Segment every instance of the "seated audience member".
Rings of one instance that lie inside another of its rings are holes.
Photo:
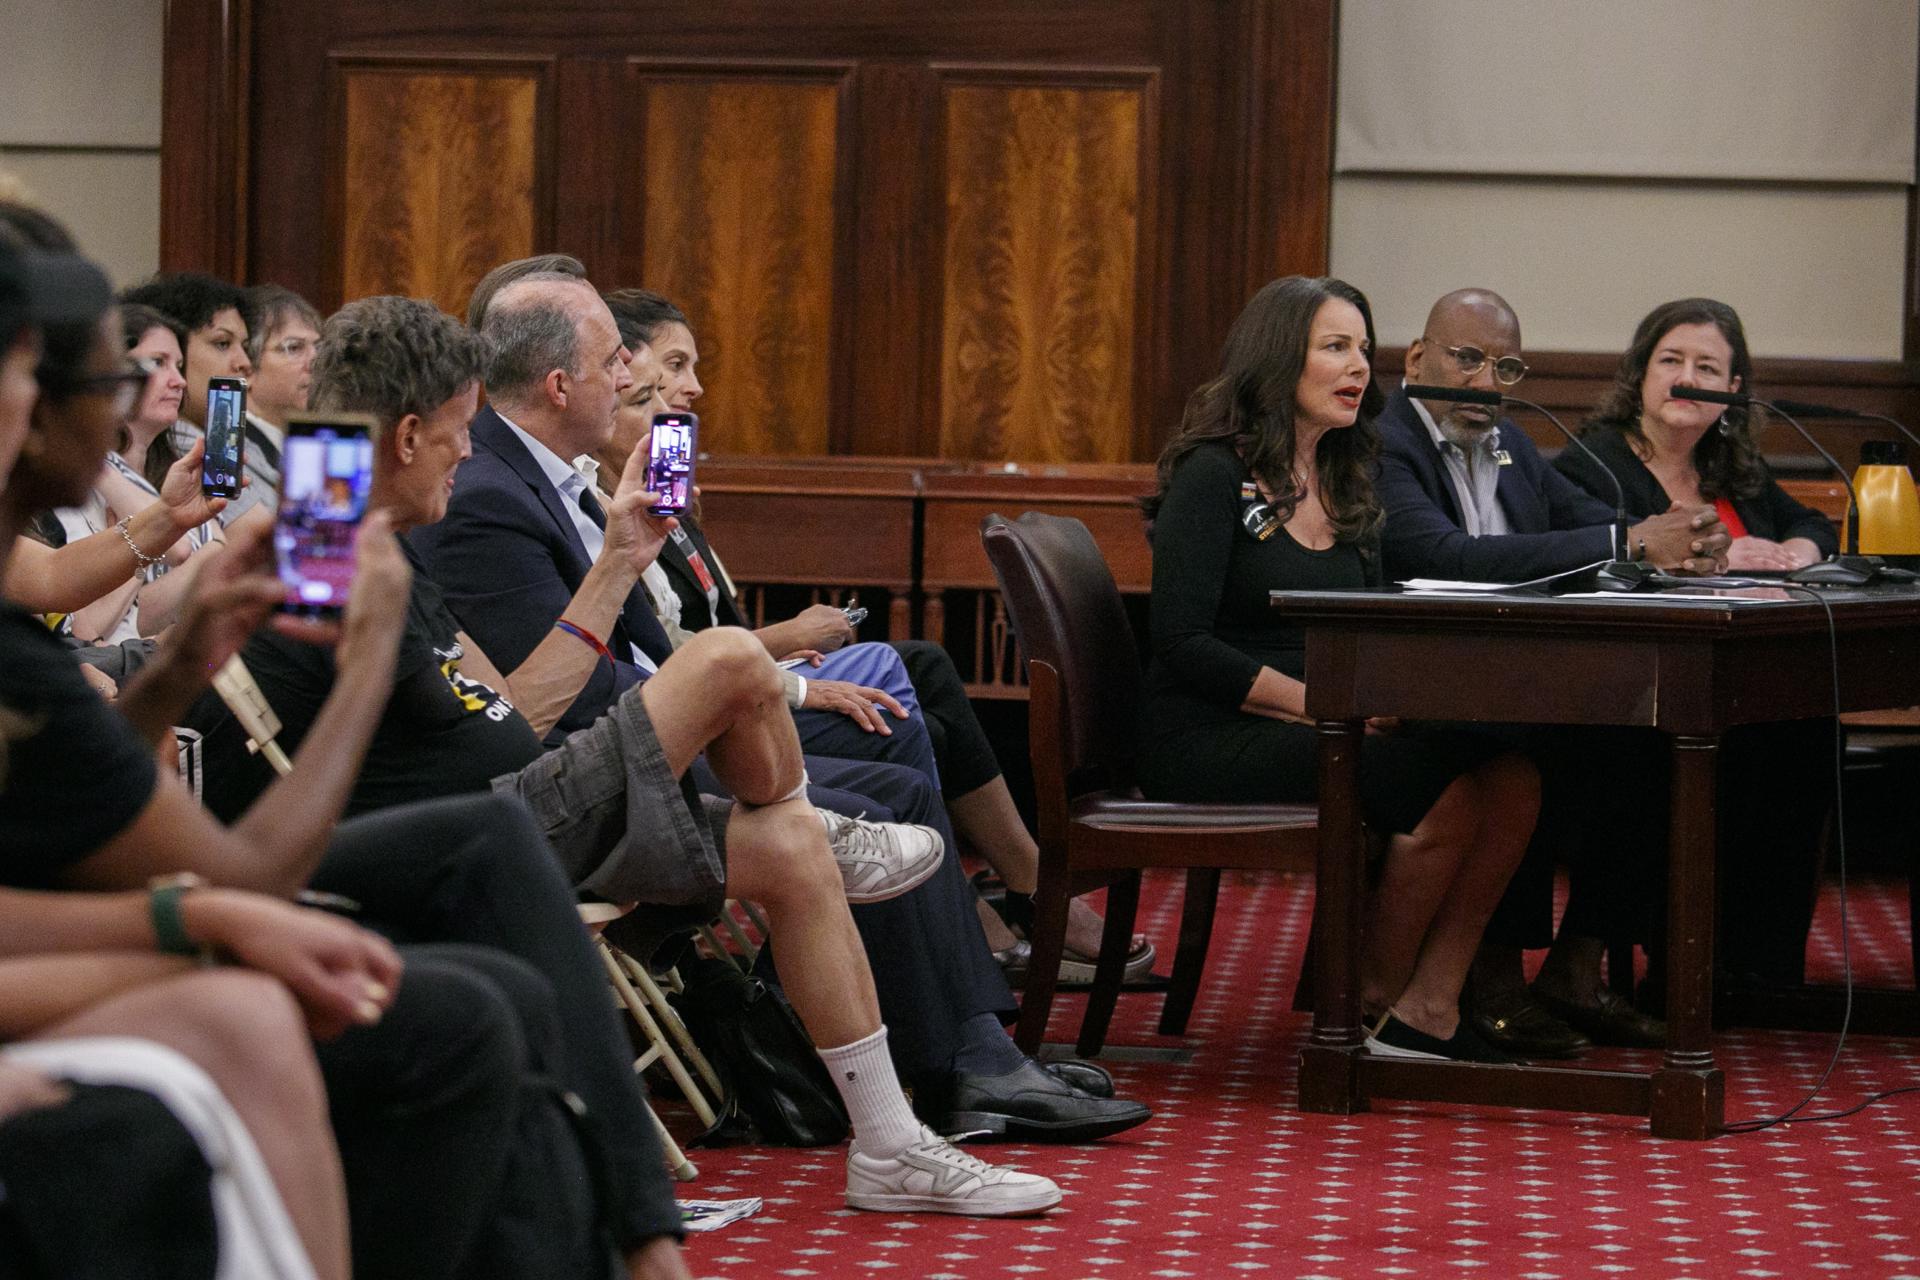
[[[171,468],[178,460],[164,440],[177,419],[184,382],[180,374],[181,346],[178,325],[149,308],[132,304],[121,311],[128,354],[144,383],[130,379],[117,390],[132,406],[86,504],[50,512],[37,523],[46,542],[54,548],[105,531],[158,501],[161,493],[144,473],[151,454]],[[166,550],[157,563],[144,568],[106,597],[68,616],[72,637],[102,653],[121,657],[108,671],[118,680],[139,663],[129,651],[120,649],[124,643],[159,634],[172,620],[183,594],[207,559],[193,555],[204,547],[224,544],[219,522],[210,518]]]
[[[0,803],[0,884],[46,892],[142,890],[155,877],[190,871],[219,887],[291,896],[322,862],[360,869],[402,847],[410,852],[387,877],[341,874],[315,887],[365,889],[362,904],[392,908],[406,927],[463,904],[462,893],[496,868],[518,873],[465,928],[507,936],[521,917],[543,938],[549,967],[538,970],[500,948],[419,938],[404,948],[405,976],[366,974],[344,954],[281,975],[318,994],[345,983],[355,1024],[325,1023],[318,1056],[347,1182],[355,1274],[417,1278],[488,1273],[564,1277],[602,1276],[617,1244],[633,1275],[684,1276],[673,1238],[680,1230],[651,1123],[646,1119],[595,960],[568,893],[523,808],[487,798],[416,807],[334,826],[392,680],[410,574],[383,513],[372,514],[361,533],[358,583],[341,623],[338,692],[315,718],[313,740],[294,760],[300,776],[264,795],[230,830],[209,819],[171,772],[156,769],[154,748],[285,590],[265,566],[263,530],[245,529],[208,565],[165,644],[110,708],[88,689],[53,635],[29,614],[0,601],[0,720],[7,728],[9,768]],[[17,456],[0,498],[0,549],[35,512],[73,501],[97,472],[117,424],[101,391],[124,376],[123,343],[103,277],[91,274],[89,343],[50,325],[41,368],[64,413],[29,416],[24,437],[5,441],[5,456]],[[222,899],[211,889],[178,884],[180,918],[163,939],[180,952],[240,944],[208,918]],[[541,1079],[555,1080],[585,1100],[579,1116],[613,1154],[604,1203],[589,1194],[589,1153]],[[263,965],[292,941],[283,926],[244,957]],[[631,1110],[599,1105],[611,1090],[627,1090]],[[311,626],[284,620],[275,625],[318,638]]]
[[[254,370],[248,355],[248,292],[238,286],[195,271],[157,276],[122,293],[122,302],[146,305],[176,321],[187,333],[183,370],[186,386],[181,405],[181,416],[172,435],[173,446],[182,454],[204,436],[209,381],[214,378],[250,379]],[[249,484],[220,514],[221,524],[229,526],[263,501],[272,501],[263,486]],[[158,487],[161,478],[151,469],[147,477]]]
[[[469,635],[505,665],[564,639],[554,628],[582,623],[571,604],[604,554],[588,552],[605,538],[585,478],[567,461],[605,448],[630,374],[611,313],[580,275],[510,263],[490,273],[477,292],[492,290],[485,323],[497,347],[486,385],[494,401],[473,423],[474,458],[459,469],[445,521],[416,529],[408,538]],[[954,859],[912,894],[853,913],[879,978],[882,1014],[892,1030],[896,1066],[913,1083],[916,1109],[935,1129],[1079,1140],[1117,1131],[1148,1118],[1147,1108],[1105,1098],[1112,1085],[1103,1072],[1082,1064],[1041,1069],[1010,1043],[999,1023],[1012,1012],[1012,997],[971,912],[971,893]],[[834,753],[805,755],[814,803],[825,812],[885,814],[935,829],[951,848],[928,731],[916,707],[885,736],[849,718],[874,691],[842,686],[826,707],[798,709],[793,716],[803,738]],[[664,534],[654,533],[629,572],[603,664],[592,664],[572,703],[534,722],[568,731],[604,713],[616,697],[673,652],[636,574],[657,555]],[[699,762],[692,767],[699,791],[725,795],[725,783]],[[885,682],[907,699],[912,692],[896,659]],[[790,706],[797,681],[782,680]],[[773,966],[779,942],[761,958]]]
[[[1605,399],[1587,419],[1581,436],[1624,489],[1629,515],[1637,518],[1673,505],[1712,505],[1733,537],[1725,557],[1731,570],[1790,570],[1833,554],[1840,543],[1830,520],[1786,495],[1757,451],[1750,410],[1672,397],[1673,386],[1754,393],[1752,363],[1742,323],[1733,308],[1712,299],[1690,298],[1662,304],[1640,321]],[[1719,844],[1722,929],[1718,932],[1720,961],[1732,974],[1772,982],[1801,981],[1817,882],[1818,845],[1833,798],[1834,722],[1823,719],[1741,727],[1725,735],[1720,753]],[[1569,448],[1555,462],[1559,470],[1592,494],[1612,494],[1612,484],[1586,455]]]
[[[1228,336],[1222,372],[1192,396],[1181,429],[1160,457],[1158,493],[1146,504],[1153,542],[1152,659],[1141,731],[1140,786],[1152,798],[1204,802],[1311,801],[1317,782],[1316,734],[1304,708],[1304,634],[1268,602],[1271,589],[1360,587],[1380,583],[1377,506],[1371,479],[1381,394],[1371,376],[1372,322],[1364,295],[1340,280],[1287,277],[1264,286],[1238,318]],[[1374,1028],[1367,1045],[1376,1054],[1506,1062],[1459,1014],[1460,993],[1484,926],[1527,847],[1539,801],[1534,767],[1478,736],[1389,725],[1361,740],[1361,807],[1369,827],[1388,838],[1367,924],[1360,997]]]
[[[252,504],[271,512],[277,508],[280,460],[288,418],[308,408],[312,367],[322,318],[314,307],[295,292],[276,285],[260,285],[248,291],[246,352],[252,367],[246,420],[244,464],[249,483],[237,502],[243,512]]]
[[[895,663],[878,664],[876,654],[897,655],[930,735],[945,805],[957,835],[991,864],[1007,885],[1008,917],[1024,927],[1031,919],[1031,896],[1038,879],[1038,848],[1014,804],[991,745],[967,697],[963,681],[943,646],[925,641],[858,644],[842,610],[818,603],[791,619],[761,627],[755,633],[776,660],[805,654],[819,675],[858,684],[884,684],[893,678]],[[703,390],[696,373],[699,350],[685,314],[659,293],[627,288],[603,295],[630,353],[635,386],[623,393],[616,432],[595,455],[604,484],[617,483],[624,461],[647,430],[657,408],[690,411]],[[643,580],[670,640],[717,625],[746,626],[727,575],[695,517],[683,515]],[[1082,898],[1073,900],[1062,974],[1073,980],[1090,981],[1104,922]],[[998,915],[983,909],[982,922],[997,957],[1011,969],[1023,968],[1028,947],[1008,932]],[[1132,980],[1150,972],[1156,956],[1150,941],[1134,936],[1124,976]]]
[[[999,1215],[1038,1212],[1060,1199],[1051,1181],[982,1164],[954,1150],[914,1121],[894,1076],[872,980],[845,902],[898,896],[926,877],[942,856],[932,843],[845,842],[838,870],[825,825],[806,799],[798,746],[771,661],[743,632],[721,631],[691,646],[550,753],[543,752],[538,729],[552,725],[605,656],[563,629],[505,675],[458,625],[430,580],[413,577],[403,660],[354,795],[362,809],[427,795],[498,791],[523,797],[541,821],[570,880],[596,900],[648,904],[653,925],[708,918],[727,895],[748,896],[764,905],[786,958],[786,988],[847,1104],[855,1132],[846,1199],[855,1208]],[[326,323],[314,376],[318,410],[373,413],[380,425],[371,497],[403,530],[428,526],[443,516],[477,400],[486,349],[480,338],[422,301],[376,297],[350,304]],[[638,573],[633,563],[658,527],[643,517],[646,497],[637,477],[620,488],[606,517],[605,549],[566,608],[580,630],[607,634]],[[245,654],[291,743],[320,732],[315,713],[339,686],[333,662],[323,650],[262,634]],[[684,780],[689,765],[703,750],[738,802],[704,803]],[[210,770],[242,765],[245,754],[222,746],[209,736]]]
[[[347,1276],[346,1221],[340,1167],[299,1007],[279,984],[261,973],[198,971],[184,959],[138,954],[154,946],[148,904],[139,894],[44,896],[0,889],[0,1047],[0,1108],[0,1180],[10,1192],[0,1210],[0,1271],[22,1278],[60,1273],[126,1274],[162,1246],[211,1266],[217,1260],[278,1278]],[[104,297],[104,283],[74,258],[26,257],[0,242],[0,487],[25,437],[41,355],[40,327],[88,326]],[[201,930],[235,954],[254,953],[270,969],[316,959],[315,945],[365,947],[362,974],[392,986],[391,951],[351,925],[247,895],[225,894],[227,910],[208,917],[194,904]],[[0,848],[17,857],[9,794],[14,743],[27,741],[35,727],[0,700]],[[326,986],[306,984],[308,1000],[348,1018],[366,997],[348,969]],[[227,1152],[210,1193],[204,1171],[217,1150]],[[284,946],[263,948],[260,927],[285,932]],[[188,1133],[186,1119],[218,1135]],[[195,1136],[218,1137],[203,1152]]]

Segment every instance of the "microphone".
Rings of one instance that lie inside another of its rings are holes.
[[[1789,574],[1788,581],[1819,585],[1865,586],[1882,576],[1880,558],[1858,556],[1858,529],[1853,514],[1859,511],[1858,496],[1850,478],[1836,458],[1801,424],[1779,405],[1755,399],[1745,393],[1719,391],[1674,385],[1667,394],[1674,398],[1740,407],[1755,405],[1768,410],[1792,427],[1825,461],[1846,487],[1850,499],[1849,518],[1843,523],[1846,553]]]
[[[1410,398],[1499,407],[1505,398],[1500,393],[1464,387],[1457,388],[1419,384],[1408,384],[1403,388]]]
[[[1624,490],[1618,478],[1591,448],[1545,407],[1529,401],[1492,391],[1408,383],[1404,389],[1409,398],[1499,407],[1510,403],[1534,410],[1548,419],[1570,443],[1579,448],[1612,483],[1616,494],[1615,520],[1610,529],[1612,560],[1599,567],[1595,583],[1603,589],[1629,591],[1652,585],[1655,567],[1626,558],[1625,532],[1629,522],[1625,507]]]
[[[1877,421],[1887,424],[1899,432],[1920,451],[1920,437],[1896,419],[1876,412],[1781,399],[1771,403],[1781,412],[1804,417],[1819,417],[1859,421]]]

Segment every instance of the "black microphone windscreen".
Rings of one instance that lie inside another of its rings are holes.
[[[1734,406],[1747,406],[1750,402],[1750,397],[1744,393],[1719,391],[1702,388],[1675,386],[1670,388],[1668,393],[1671,398],[1692,400]]]
[[[1801,417],[1820,417],[1850,419],[1864,419],[1870,416],[1851,409],[1783,399],[1769,403],[1782,412]]]
[[[1499,393],[1471,388],[1457,388],[1416,384],[1409,384],[1404,388],[1409,397],[1416,399],[1445,401],[1498,407],[1504,399]]]

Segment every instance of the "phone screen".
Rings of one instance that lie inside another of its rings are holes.
[[[243,466],[246,384],[242,379],[210,379],[209,386],[201,489],[208,495],[234,498],[240,494]]]
[[[372,478],[373,450],[370,421],[305,421],[297,419],[290,424],[282,455],[282,487],[274,538],[278,572],[285,589],[282,610],[335,615],[346,602],[353,582],[357,533],[366,512]]]
[[[654,414],[648,467],[647,488],[658,496],[658,501],[648,508],[651,514],[664,516],[684,514],[691,504],[698,419],[694,413],[682,411],[663,411]]]

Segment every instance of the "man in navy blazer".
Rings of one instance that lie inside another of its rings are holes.
[[[1375,488],[1384,511],[1383,566],[1390,581],[1418,578],[1520,583],[1581,568],[1613,557],[1614,512],[1550,467],[1523,430],[1485,406],[1415,401],[1396,389],[1378,420],[1381,445]],[[1504,299],[1488,290],[1463,288],[1435,302],[1423,333],[1406,350],[1406,382],[1499,391],[1524,377],[1519,321]],[[1714,546],[1724,551],[1726,531],[1710,507],[1666,512],[1627,528],[1626,547],[1645,546],[1647,559],[1666,569],[1711,572]]]
[[[1598,984],[1599,958],[1608,939],[1646,940],[1657,925],[1646,922],[1660,873],[1660,825],[1650,819],[1656,806],[1608,804],[1608,795],[1665,794],[1658,747],[1633,731],[1584,728],[1530,732],[1527,745],[1541,767],[1545,792],[1535,844],[1485,931],[1469,984],[1465,1011],[1483,1037],[1521,1057],[1571,1057],[1592,1040],[1658,1047],[1663,1028]],[[1413,400],[1400,388],[1390,396],[1380,418],[1376,491],[1384,510],[1383,561],[1389,579],[1429,578],[1520,583],[1571,571],[1614,557],[1614,512],[1551,468],[1523,431],[1488,406]],[[1498,391],[1518,383],[1526,374],[1518,318],[1503,298],[1487,289],[1461,289],[1438,299],[1405,358],[1406,383]],[[1625,547],[1644,547],[1646,558],[1669,571],[1711,572],[1726,546],[1727,533],[1711,507],[1676,508],[1625,529]],[[1565,854],[1574,887],[1557,937],[1553,936],[1551,896],[1555,856]],[[1520,952],[1553,943],[1532,991],[1524,985]]]
[[[471,422],[472,456],[456,473],[445,518],[410,535],[413,547],[466,632],[505,670],[513,670],[543,643],[590,643],[578,634],[555,636],[587,585],[608,568],[597,563],[607,516],[572,461],[606,446],[621,393],[633,384],[626,351],[611,315],[589,282],[570,273],[541,271],[519,277],[491,296],[482,329],[496,344],[487,380],[490,402]],[[968,1114],[990,1114],[1014,1134],[1032,1130],[1069,1142],[1116,1132],[1148,1118],[1147,1108],[1119,1100],[1091,1098],[1025,1059],[1000,1028],[1013,1003],[1004,977],[984,941],[958,857],[948,857],[926,883],[889,902],[857,905],[852,912],[870,957],[891,1052],[918,1097],[942,1098],[964,1085],[977,1100]],[[909,720],[887,735],[852,730],[840,736],[865,751],[862,759],[808,753],[809,800],[831,814],[931,827],[949,850],[957,848],[935,782],[933,757],[924,722]],[[609,652],[557,722],[557,736],[583,728],[670,658],[673,649],[632,573],[607,634],[589,634]],[[698,760],[688,775],[702,793],[726,794],[717,777]],[[649,551],[656,556],[667,526],[648,521]]]

